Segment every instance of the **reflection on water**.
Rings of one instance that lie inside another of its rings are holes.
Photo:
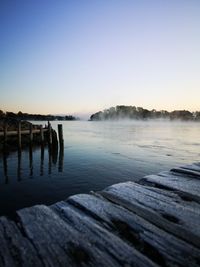
[[[166,123],[134,122],[84,122],[63,122],[64,138],[64,147],[55,149],[44,147],[37,147],[31,146],[24,150],[0,154],[0,215],[11,214],[17,209],[37,204],[51,204],[64,199],[71,195],[79,193],[86,193],[91,190],[95,191],[100,190],[109,185],[130,180],[137,181],[145,175],[167,170],[173,167],[197,161],[199,161],[200,155],[200,127],[199,123]],[[58,121],[51,124],[56,130]]]
[[[64,153],[64,149],[62,146],[59,151],[59,161],[58,168],[58,172],[63,172],[63,167]]]
[[[21,151],[18,151],[18,162],[17,171],[17,175],[18,181],[21,181]]]
[[[8,184],[8,172],[7,169],[8,171],[7,162],[7,156],[5,152],[3,155],[3,167],[5,180],[5,184]]]
[[[40,181],[36,180],[40,177],[46,178],[52,173],[52,169],[57,168],[58,172],[62,173],[63,171],[64,148],[62,147],[58,148],[58,147],[51,148],[42,146],[40,147],[34,147],[31,145],[25,150],[19,150],[15,152],[11,152],[5,151],[0,155],[0,160],[2,156],[2,166],[0,165],[1,174],[0,178],[0,200],[2,200],[0,203],[0,215],[5,215],[12,216],[15,210],[24,207],[32,205],[39,203],[44,203],[48,199],[45,195],[49,189],[44,188],[44,196],[41,197],[42,192],[42,188],[47,181],[46,180]],[[36,191],[41,189],[41,192]],[[6,184],[6,187],[2,186]]]
[[[32,145],[30,145],[29,148],[29,164],[30,172],[30,176],[33,176],[33,156]]]
[[[44,146],[41,146],[41,150],[40,163],[41,161],[40,168],[40,176],[43,176],[44,174]]]
[[[51,174],[52,164],[57,167],[59,172],[63,172],[63,168],[64,150],[62,146],[59,150],[58,147],[57,147],[53,149],[48,147],[49,148],[44,148],[44,146],[39,147],[41,148],[36,147],[34,152],[36,153],[40,150],[40,166],[39,170],[40,176],[44,176],[44,159],[45,149],[47,153],[48,151],[48,173]],[[20,181],[19,182],[23,179],[24,179],[22,174],[23,168],[22,157],[23,151],[19,150],[16,153],[17,157],[17,181]],[[5,184],[9,184],[9,177],[8,172],[9,164],[8,166],[9,156],[8,151],[2,153],[3,165],[3,171],[5,180]],[[31,144],[28,149],[29,169],[29,178],[33,177],[34,172],[32,171],[34,170],[33,165],[33,148]],[[57,162],[58,160],[58,149],[59,151],[59,162]],[[27,151],[26,151],[24,156],[27,157]],[[10,168],[13,168],[12,163],[11,164]],[[35,170],[36,173],[38,173],[38,170]]]

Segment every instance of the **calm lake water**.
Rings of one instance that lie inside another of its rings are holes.
[[[200,161],[200,123],[186,122],[148,122],[134,121],[112,122],[67,121],[62,123],[64,132],[64,154],[60,153],[50,156],[46,147],[43,152],[40,147],[34,148],[31,154],[28,148],[22,151],[21,157],[19,157],[17,152],[12,152],[6,157],[0,156],[0,215],[11,215],[17,209],[41,203],[47,204],[51,204],[64,199],[71,195],[79,193],[85,193],[102,189],[109,185],[130,180],[135,181],[141,179],[144,175],[156,173],[184,164]],[[53,122],[52,125],[55,130],[59,122]]]

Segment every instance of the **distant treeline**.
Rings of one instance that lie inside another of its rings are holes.
[[[191,120],[194,121],[200,121],[200,111],[192,112],[185,110],[175,110],[171,112],[165,111],[167,110],[156,111],[155,109],[151,110],[145,109],[141,107],[129,106],[119,105],[115,107],[112,107],[103,111],[100,111],[96,113],[91,115],[90,120],[94,121],[95,119],[96,121],[103,120],[108,120],[129,119],[136,119],[138,120],[143,119],[141,120],[150,119],[166,119],[175,120],[177,119],[187,121]]]
[[[3,120],[1,119],[7,120],[5,119],[23,120],[29,120],[46,121],[63,120],[76,120],[77,118],[71,115],[62,116],[50,115],[33,114],[23,113],[20,110],[18,113],[8,112],[3,112],[1,109],[0,111],[0,119]]]

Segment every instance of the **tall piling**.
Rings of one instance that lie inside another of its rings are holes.
[[[52,144],[52,128],[50,123],[48,120],[48,140],[50,147]]]
[[[43,127],[44,126],[40,125],[40,139],[42,147],[44,144],[44,134]]]
[[[64,143],[63,136],[63,129],[62,124],[58,124],[58,132],[59,142],[60,148],[63,147]]]

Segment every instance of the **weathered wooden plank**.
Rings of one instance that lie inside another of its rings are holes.
[[[200,250],[181,240],[157,227],[140,217],[124,208],[114,204],[101,197],[98,195],[90,195],[82,194],[70,197],[67,202],[79,209],[94,220],[117,235],[142,253],[161,266],[199,266],[198,258],[200,261]]]
[[[64,220],[52,210],[50,208],[41,205],[25,209],[18,211],[21,220],[21,224],[25,233],[34,245],[44,262],[45,266],[99,266],[121,266],[119,260],[122,252],[115,250],[112,252],[116,254],[114,258],[110,253],[109,246],[113,244],[113,248],[120,249],[125,253],[122,258],[126,260],[124,263],[133,261],[136,257],[132,251],[125,252],[128,246],[122,242],[120,239],[116,239],[119,243],[112,244],[116,240],[106,238],[100,234],[102,234],[101,228],[97,227],[96,236],[92,240],[89,235],[90,234],[94,236],[94,233],[77,231],[77,225],[71,224],[70,221],[71,219],[76,220],[79,225],[79,228],[84,229],[84,225],[82,223],[84,217],[84,213],[76,217],[70,208],[70,219],[69,221]],[[147,260],[141,265],[136,264],[131,266],[156,266]],[[102,246],[98,246],[98,239],[106,240],[102,244]],[[66,216],[66,210],[62,212]],[[129,257],[133,255],[133,260]],[[113,235],[108,233],[109,237]]]
[[[171,169],[171,172],[178,173],[178,174],[188,176],[188,175],[193,177],[197,179],[200,179],[200,164],[196,163],[194,163],[194,164],[182,166],[180,167],[178,167]]]
[[[58,216],[51,210],[45,206],[36,206],[29,209],[25,209],[19,212],[22,224],[26,233],[32,241],[43,259],[46,266],[108,266],[114,266],[114,263],[112,263],[109,256],[105,255],[94,248],[92,246],[89,242],[85,241],[79,233],[72,227],[68,225]],[[101,258],[105,258],[104,265],[101,264]]]
[[[196,267],[200,266],[200,230],[199,226],[200,218],[200,164],[196,163],[173,169],[169,172],[163,172],[156,175],[147,176],[139,183],[128,182],[111,186],[98,193],[91,195],[82,194],[70,197],[68,200],[60,202],[48,207],[42,205],[24,209],[17,212],[18,220],[14,222],[4,217],[0,217],[0,266],[12,267],[17,266],[84,266],[98,266],[120,266],[151,267],[162,266],[166,267],[185,266],[191,266]]]
[[[163,198],[161,197],[167,196],[168,198],[172,198],[174,202],[179,203],[181,203],[184,207],[184,209],[190,209],[191,212],[194,212],[198,214],[199,216],[200,210],[200,203],[196,202],[195,199],[194,199],[187,197],[186,196],[183,192],[180,192],[176,190],[169,190],[158,188],[157,187],[145,184],[145,180],[142,179],[142,180],[138,182],[140,184],[145,186],[145,188],[146,188],[161,195],[160,197]]]
[[[7,136],[14,136],[18,134],[18,131],[7,131]],[[23,134],[27,134],[27,136],[30,132],[30,130],[22,130],[21,132],[22,136]],[[32,133],[36,134],[34,133],[40,133],[40,129],[34,129],[33,128]],[[0,134],[0,136],[4,136],[4,132],[1,131]],[[46,132],[49,130],[45,128],[44,129],[43,127],[43,131]]]
[[[130,182],[112,185],[99,193],[110,200],[127,208],[131,210],[152,223],[161,228],[192,244],[200,249],[200,231],[199,227],[200,215],[186,208],[186,206],[176,202],[171,198],[163,197],[159,194],[148,189],[140,185]]]
[[[25,266],[23,267],[30,266],[43,266],[42,262],[37,253],[34,247],[31,243],[22,233],[15,223],[5,218],[6,217],[1,217],[0,220],[0,243],[1,241],[0,248],[0,266],[4,267]]]
[[[149,182],[154,184],[154,185],[167,188],[172,190],[176,190],[180,192],[185,193],[186,197],[188,196],[188,199],[190,199],[199,203],[200,203],[200,181],[190,176],[185,177],[185,176],[176,175],[175,173],[169,172],[165,171],[167,172],[162,172],[157,175],[149,175],[144,177],[143,181]]]
[[[179,167],[181,168],[191,170],[196,171],[200,173],[200,163],[199,162],[195,162],[197,163],[189,164]],[[172,169],[177,169],[175,168],[174,168]]]
[[[103,227],[96,223],[96,221],[88,217],[83,211],[83,213],[78,210],[71,205],[69,205],[65,202],[59,202],[52,206],[52,209],[56,210],[61,217],[69,224],[81,234],[84,240],[91,243],[93,247],[93,249],[96,248],[102,251],[102,252],[111,256],[114,262],[115,262],[120,266],[136,266],[134,267],[158,266],[145,256],[139,252],[133,247],[125,242],[120,238]],[[104,264],[104,260],[102,257],[102,264]]]

